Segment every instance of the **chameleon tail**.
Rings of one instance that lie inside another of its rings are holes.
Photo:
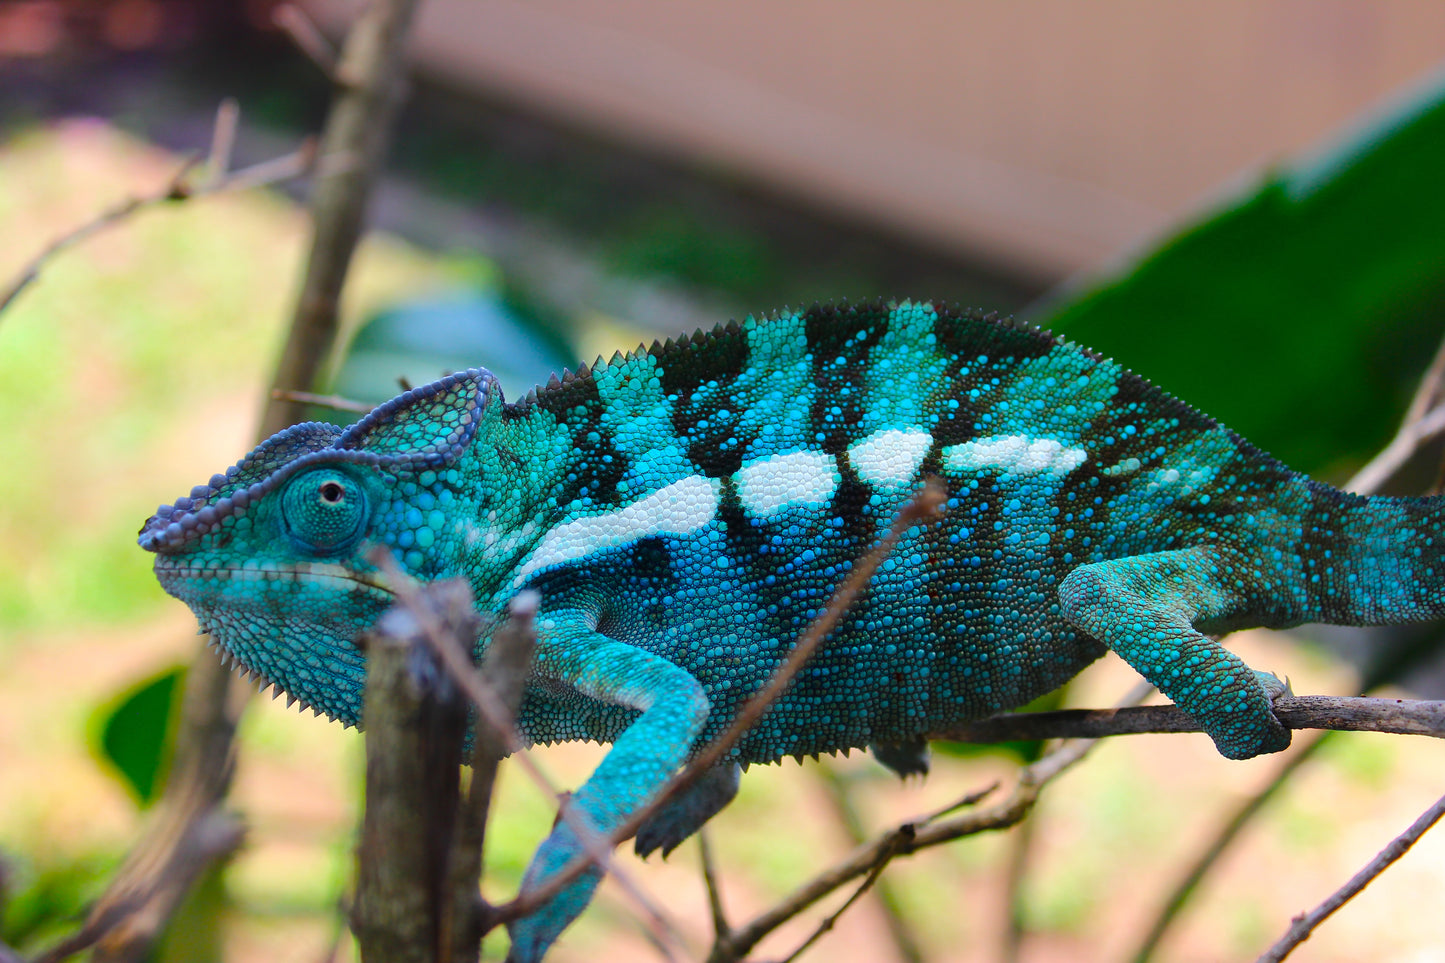
[[[1294,622],[1318,621],[1335,624],[1362,625],[1423,621],[1445,617],[1445,597],[1438,589],[1445,572],[1445,497],[1417,497],[1359,496],[1310,482],[1312,503],[1303,520],[1299,551],[1303,616]]]

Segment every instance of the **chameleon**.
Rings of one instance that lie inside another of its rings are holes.
[[[909,301],[827,305],[754,317],[575,368],[509,404],[489,371],[474,367],[388,400],[349,428],[310,422],[286,429],[148,520],[138,536],[164,589],[189,605],[224,656],[318,713],[358,726],[366,664],[357,639],[395,599],[367,551],[385,545],[403,571],[420,581],[465,576],[489,625],[476,642],[480,653],[519,591],[539,592],[538,647],[517,724],[529,743],[593,739],[613,746],[571,800],[571,811],[600,835],[622,826],[763,685],[842,580],[929,476],[947,488],[942,518],[910,527],[817,653],[719,764],[642,824],[635,845],[642,855],[672,849],[731,801],[743,766],[866,747],[901,774],[926,770],[925,732],[1019,707],[1056,688],[1110,648],[1197,720],[1223,756],[1238,760],[1285,749],[1291,736],[1271,709],[1284,684],[1249,667],[1215,638],[1237,627],[1410,622],[1445,616],[1445,502],[1437,498],[1359,497],[1307,478],[1116,362],[1034,326],[942,305]],[[592,868],[511,929],[510,960],[536,962],[586,905],[601,876]],[[582,851],[573,821],[558,822],[523,875],[523,891],[540,886]]]

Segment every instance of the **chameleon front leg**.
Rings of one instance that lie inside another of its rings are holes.
[[[1257,574],[1237,553],[1219,547],[1205,546],[1081,565],[1068,574],[1058,587],[1062,613],[1076,627],[1104,643],[1197,720],[1224,757],[1238,760],[1284,749],[1290,744],[1290,733],[1273,714],[1272,701],[1284,688],[1271,676],[1256,672],[1217,642],[1195,630],[1194,622],[1227,620],[1250,612],[1250,600],[1237,586],[1248,585]]]
[[[539,643],[535,672],[545,680],[562,684],[589,700],[641,710],[641,715],[622,733],[596,770],[568,801],[569,819],[560,820],[534,856],[523,879],[522,892],[540,886],[585,850],[570,820],[578,819],[595,834],[604,838],[653,797],[685,759],[706,718],[709,706],[700,684],[690,674],[664,658],[598,633],[584,614],[573,612],[546,613],[537,623]],[[564,928],[585,908],[603,874],[594,867],[580,876],[535,913],[511,924],[509,962],[532,963],[539,961]]]

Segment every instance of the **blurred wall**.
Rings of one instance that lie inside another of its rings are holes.
[[[858,0],[424,0],[413,49],[420,70],[460,85],[482,87],[609,132],[737,171],[765,183],[930,239],[1010,270],[1045,279],[1085,269],[1156,233],[1239,173],[1309,146],[1383,97],[1445,62],[1445,4],[1435,0],[1226,0],[1180,3],[1145,0],[963,0],[887,3]],[[353,0],[306,0],[314,16],[335,30],[354,15]]]

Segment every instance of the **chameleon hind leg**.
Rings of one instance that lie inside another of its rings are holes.
[[[1290,744],[1290,733],[1273,714],[1272,700],[1284,690],[1274,677],[1253,671],[1237,656],[1194,628],[1196,622],[1225,623],[1250,613],[1250,599],[1233,587],[1254,574],[1240,556],[1226,549],[1206,546],[1080,565],[1058,586],[1062,613],[1076,627],[1107,645],[1184,710],[1194,716],[1225,758],[1243,759],[1284,749]]]
[[[710,709],[700,684],[686,671],[662,657],[598,633],[583,614],[574,612],[545,613],[538,621],[539,646],[535,671],[540,680],[569,689],[582,699],[571,711],[585,715],[587,702],[639,709],[641,714],[624,731],[587,781],[574,793],[568,805],[569,819],[561,819],[533,857],[522,882],[522,892],[541,886],[586,850],[572,822],[578,820],[599,837],[606,837],[658,792],[684,760]],[[507,959],[513,963],[537,963],[565,927],[585,908],[602,876],[594,867],[579,876],[533,914],[510,924],[512,946]]]

